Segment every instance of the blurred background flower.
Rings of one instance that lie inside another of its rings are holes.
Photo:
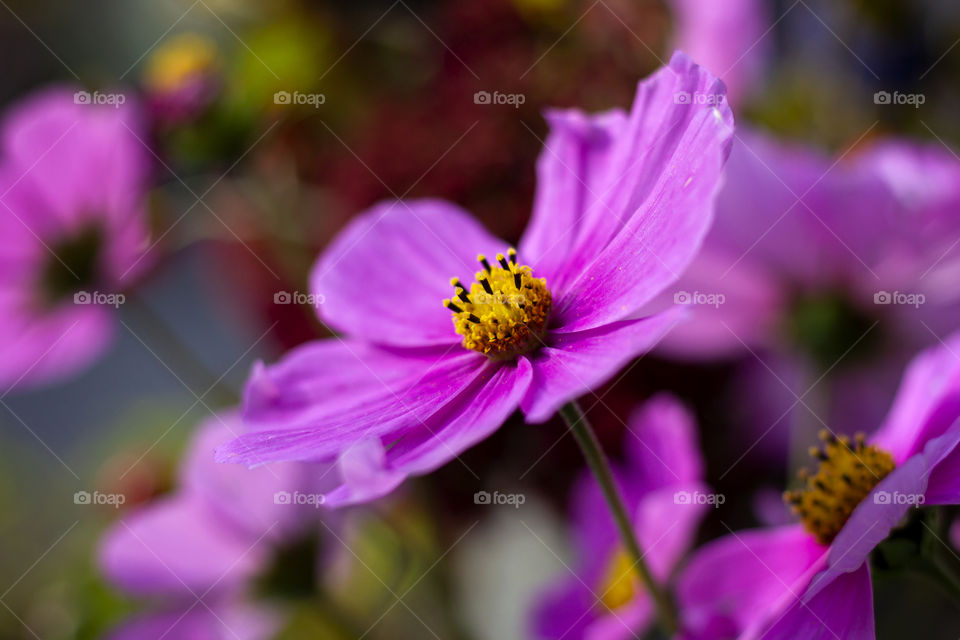
[[[662,580],[669,580],[696,537],[696,530],[707,509],[719,499],[703,482],[703,465],[693,416],[670,395],[659,395],[634,410],[628,419],[623,448],[626,452],[626,463],[615,471],[629,512],[635,514],[637,535],[643,548],[647,550],[652,571]],[[632,560],[625,552],[599,486],[593,477],[584,471],[572,490],[571,520],[578,550],[576,571],[547,589],[532,618],[531,633],[537,638],[587,637],[605,640],[643,636],[655,623],[655,608],[638,577]]]
[[[0,356],[0,382],[8,389],[54,380],[77,372],[101,355],[109,342],[113,323],[110,307],[117,308],[125,301],[124,293],[149,264],[146,207],[148,155],[141,142],[143,118],[138,106],[122,92],[104,94],[52,88],[27,98],[8,110],[0,134],[0,186],[3,190],[0,234],[2,238],[3,273],[0,287],[0,322],[4,327]]]

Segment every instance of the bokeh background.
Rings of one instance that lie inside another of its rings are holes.
[[[184,445],[202,418],[235,403],[253,361],[277,359],[288,348],[326,333],[308,305],[275,304],[276,292],[306,292],[308,268],[327,242],[354,215],[383,197],[446,197],[475,213],[494,234],[515,241],[526,224],[533,194],[535,163],[547,131],[543,108],[573,106],[592,111],[630,104],[637,81],[662,65],[678,41],[679,12],[672,3],[650,0],[316,1],[190,0],[2,0],[0,5],[0,102],[7,105],[52,82],[89,90],[123,89],[148,98],[161,95],[180,63],[205,70],[203,89],[181,110],[156,107],[151,139],[155,181],[149,203],[158,259],[131,303],[119,309],[119,333],[109,352],[90,370],[59,384],[0,396],[0,638],[96,638],[142,604],[115,591],[98,574],[94,555],[98,536],[119,513],[168,491]],[[336,605],[370,638],[429,638],[428,626],[444,638],[522,639],[531,593],[564,570],[571,546],[564,524],[567,490],[583,464],[560,422],[528,427],[516,416],[503,430],[432,476],[411,481],[397,494],[371,507],[347,510],[351,549],[327,548],[322,580]],[[946,0],[784,0],[758,4],[768,24],[749,57],[762,56],[762,68],[740,80],[737,118],[782,137],[836,153],[887,135],[904,135],[960,149],[960,4]],[[745,423],[776,424],[802,452],[813,424],[790,408],[794,398],[753,382],[767,368],[762,354],[746,352],[702,364],[649,355],[584,404],[607,447],[616,452],[625,417],[637,402],[666,389],[687,402],[698,415],[710,482],[729,499],[702,527],[701,540],[760,523],[795,470],[790,451],[748,450]],[[957,638],[960,608],[924,577],[877,577],[879,637]],[[842,313],[789,335],[832,350],[814,366],[822,374],[857,342]],[[336,616],[305,597],[291,598],[284,638],[338,637]],[[75,491],[121,492],[128,500],[119,508],[74,504]],[[524,494],[523,507],[476,505],[472,496],[482,490]],[[857,399],[873,419],[888,409],[891,387],[871,389]],[[876,104],[875,91],[924,94],[923,108]],[[477,104],[477,91],[523,95],[522,105]],[[276,92],[322,95],[322,104],[276,104]],[[843,360],[866,362],[879,347],[868,341]],[[890,356],[893,385],[906,358]]]

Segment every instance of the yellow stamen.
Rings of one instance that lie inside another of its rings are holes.
[[[864,435],[858,434],[852,447],[849,438],[843,436],[839,438],[823,429],[819,436],[824,443],[822,448],[811,447],[810,455],[820,461],[818,472],[812,475],[803,468],[798,475],[806,483],[803,489],[785,492],[784,498],[795,514],[799,515],[806,529],[822,544],[829,544],[840,531],[854,510],[879,482],[895,468],[895,462],[889,453],[873,445],[866,445]]]
[[[621,548],[611,558],[603,581],[598,592],[605,607],[614,611],[632,601],[635,597],[640,586],[638,575],[635,569],[633,559]]]
[[[540,344],[552,304],[552,296],[544,278],[534,278],[530,266],[516,264],[516,250],[510,249],[506,255],[496,254],[497,265],[493,265],[481,254],[477,258],[484,270],[475,273],[476,280],[468,289],[455,278],[450,281],[455,290],[455,296],[443,302],[452,313],[455,330],[463,337],[462,346],[483,353],[493,359],[507,359],[531,350]]]

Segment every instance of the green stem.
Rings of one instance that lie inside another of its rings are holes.
[[[672,601],[662,587],[657,583],[644,559],[644,554],[636,537],[634,529],[615,481],[608,461],[593,430],[576,401],[572,401],[561,408],[559,413],[569,427],[582,451],[589,467],[599,484],[614,518],[622,541],[644,585],[654,600],[658,610],[660,626],[668,637],[672,636],[677,628],[677,615]]]

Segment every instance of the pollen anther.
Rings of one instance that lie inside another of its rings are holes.
[[[635,563],[625,551],[621,549],[615,552],[608,562],[608,565],[598,592],[604,609],[613,611],[631,602],[636,596],[641,586],[640,580],[635,568]]]
[[[895,462],[889,453],[873,445],[867,445],[864,435],[858,433],[853,443],[845,436],[838,437],[824,430],[819,433],[823,448],[811,447],[810,455],[819,461],[819,468],[815,474],[811,474],[805,469],[801,469],[798,475],[804,483],[804,488],[786,492],[784,498],[795,514],[799,515],[806,529],[822,544],[829,544],[840,531],[856,507],[868,496],[875,486],[895,468]]]
[[[511,249],[505,254],[496,254],[497,265],[493,265],[481,254],[477,258],[484,269],[475,274],[476,279],[468,291],[455,277],[449,281],[456,291],[457,305],[448,299],[443,304],[452,312],[455,329],[463,338],[462,346],[483,353],[492,359],[507,359],[532,350],[540,343],[552,304],[552,297],[544,278],[534,278],[530,266],[516,264],[516,250]]]

